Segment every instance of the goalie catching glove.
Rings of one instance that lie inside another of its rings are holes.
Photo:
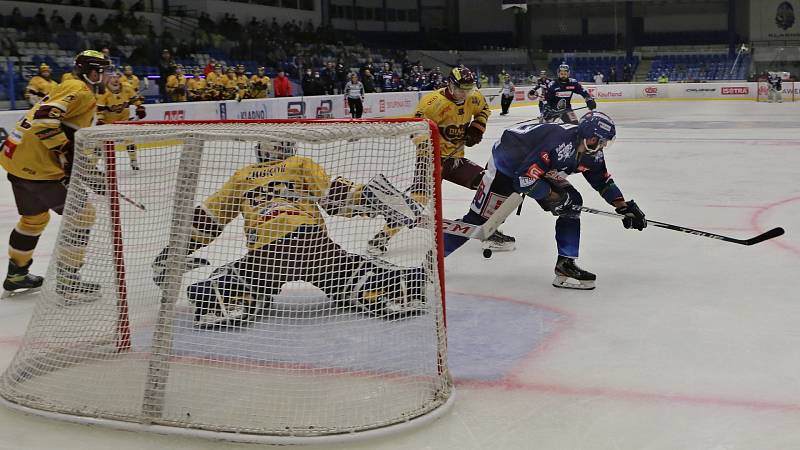
[[[412,198],[399,190],[382,174],[378,174],[364,185],[356,185],[347,179],[340,177],[333,180],[326,196],[318,202],[329,214],[347,216],[362,214],[371,217],[381,215],[385,217],[388,224],[393,227],[412,226],[416,224],[424,208]]]
[[[362,193],[362,206],[367,210],[376,214],[381,214],[386,218],[387,224],[391,227],[412,226],[416,224],[423,211],[423,207],[408,195],[400,191],[382,174],[378,174],[369,181],[364,187]]]

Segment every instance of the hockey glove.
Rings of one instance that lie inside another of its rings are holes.
[[[625,228],[628,229],[633,228],[640,231],[647,226],[647,222],[645,218],[645,215],[633,200],[629,200],[622,206],[616,208],[616,212],[624,216],[622,220]]]
[[[595,100],[591,98],[587,99],[586,100],[586,104],[588,109],[590,110],[594,110],[597,108],[597,104]]]
[[[171,248],[165,247],[155,259],[152,265],[154,281],[156,285],[163,289],[165,287],[167,280],[166,278],[168,269],[167,262],[170,256],[169,252]],[[193,270],[197,268],[210,265],[210,262],[204,258],[186,256],[183,264],[179,266],[178,270],[181,275],[186,272]]]
[[[553,203],[550,208],[551,213],[555,216],[560,216],[568,214],[574,212],[574,201],[570,195],[568,190],[560,192],[560,196],[559,200]]]
[[[484,131],[472,122],[467,128],[465,132],[465,144],[467,147],[471,147],[481,142]]]
[[[135,112],[137,118],[140,119],[144,119],[146,116],[146,110],[144,106],[140,105],[136,107]]]

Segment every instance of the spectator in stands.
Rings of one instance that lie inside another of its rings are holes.
[[[71,30],[80,32],[84,31],[82,13],[79,11],[73,15],[73,17],[70,22],[70,26],[69,26]]]
[[[95,14],[91,14],[88,19],[86,27],[86,31],[89,32],[96,32],[99,28],[99,24],[97,18]]]
[[[213,58],[209,58],[209,60],[203,71],[203,75],[206,77],[215,70],[216,60]]]
[[[13,10],[8,23],[11,28],[16,28],[18,29],[24,27],[25,23],[25,18],[23,17],[19,8],[15,7]]]
[[[158,66],[159,66],[159,77],[158,84],[160,96],[163,102],[169,101],[169,97],[165,86],[167,78],[174,73],[175,63],[169,50],[165,48],[162,51]]]
[[[292,96],[291,85],[283,69],[278,69],[277,75],[273,82],[275,97],[288,97]]]
[[[363,71],[362,82],[364,86],[364,93],[372,93],[376,92],[375,85],[374,77],[371,72],[372,71],[368,69]]]
[[[660,83],[665,84],[669,82],[669,79],[666,73],[664,72],[662,72],[660,76],[659,76],[657,80],[659,84]]]
[[[615,83],[617,82],[617,75],[616,68],[615,66],[611,66],[609,72],[609,79],[608,81]]]
[[[334,62],[328,62],[323,70],[320,74],[325,88],[325,94],[330,95],[339,94],[340,91],[338,87],[338,83],[336,70]]]
[[[632,81],[632,77],[633,73],[632,72],[632,68],[631,64],[627,63],[626,63],[623,68],[623,80],[624,82],[628,82]]]
[[[43,35],[49,34],[49,31],[47,21],[43,8],[39,8],[36,15],[34,17],[32,26],[33,32],[38,34]]]
[[[66,28],[66,24],[64,19],[58,12],[58,10],[53,9],[50,19],[50,28],[52,33],[58,33],[62,31]]]
[[[596,85],[598,85],[603,84],[604,76],[600,71],[596,71],[596,72],[593,78]]]
[[[335,87],[339,93],[344,92],[344,88],[348,80],[347,74],[344,66],[341,62],[337,63],[335,68],[337,79]]]

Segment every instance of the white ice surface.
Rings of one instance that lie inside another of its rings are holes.
[[[520,216],[511,216],[502,231],[517,238],[517,251],[483,259],[478,243],[469,243],[446,260],[447,286],[453,311],[449,325],[457,401],[451,413],[431,425],[400,436],[332,448],[381,449],[739,450],[800,448],[800,181],[800,104],[762,104],[751,102],[710,102],[601,103],[601,108],[617,120],[618,140],[605,156],[611,172],[628,199],[633,197],[650,218],[738,237],[750,237],[777,225],[786,228],[787,235],[751,248],[651,227],[642,232],[625,230],[617,220],[584,214],[580,265],[598,274],[596,291],[564,291],[550,286],[555,255],[552,217],[527,201]],[[110,430],[29,417],[0,407],[0,450],[78,449],[235,449],[255,446]],[[0,300],[0,369],[13,357],[32,311],[35,298]],[[495,113],[482,143],[466,154],[481,165],[487,161],[491,145],[508,125],[537,115],[536,107],[519,107],[502,118]],[[473,193],[445,182],[445,217],[457,218],[465,213]],[[0,236],[7,236],[18,219],[8,182],[0,180]],[[38,245],[33,271],[45,272],[59,221],[54,217]],[[552,325],[532,332],[525,321],[503,312],[520,306],[540,312]],[[571,177],[589,207],[608,208],[579,175]],[[5,267],[7,238],[1,238],[0,263]],[[526,351],[502,352],[516,346]]]

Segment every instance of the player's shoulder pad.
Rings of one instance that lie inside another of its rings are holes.
[[[573,78],[569,78],[569,82],[572,83],[576,84],[580,84],[577,79]]]

